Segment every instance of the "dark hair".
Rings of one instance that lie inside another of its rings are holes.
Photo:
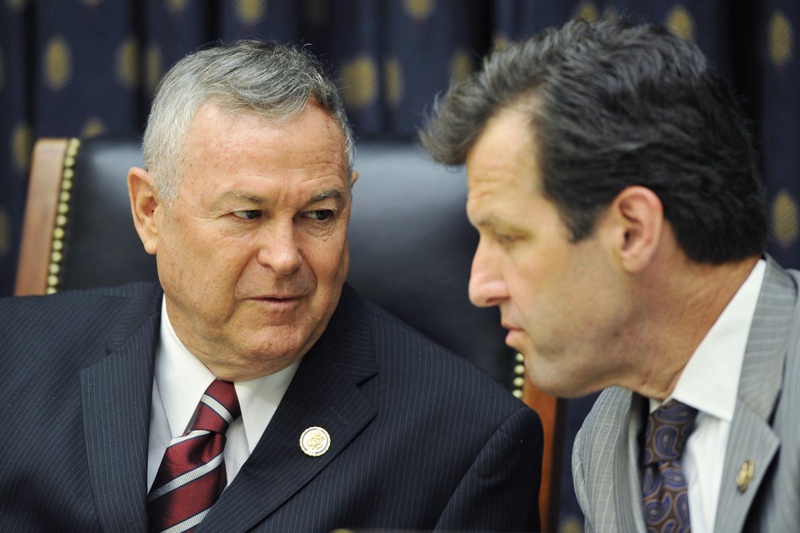
[[[482,70],[449,89],[443,100],[438,101],[421,141],[437,160],[450,165],[461,164],[488,120],[502,109],[515,106],[529,115],[544,195],[556,204],[574,243],[592,233],[597,217],[625,187],[641,184],[657,194],[681,248],[693,261],[718,264],[763,253],[768,231],[764,193],[751,143],[737,103],[725,83],[714,73],[697,47],[658,25],[633,25],[625,21],[608,19],[597,22],[571,21],[559,29],[548,29],[526,41],[509,45],[485,58]]]

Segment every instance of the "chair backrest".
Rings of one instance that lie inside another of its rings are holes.
[[[385,140],[358,141],[356,167],[361,177],[353,188],[354,200],[348,236],[351,250],[351,264],[348,282],[360,292],[444,346],[471,360],[539,412],[545,429],[546,446],[540,503],[545,530],[556,530],[564,408],[562,402],[537,390],[526,380],[522,358],[506,346],[496,309],[476,309],[468,300],[467,289],[471,260],[478,238],[465,217],[466,181],[463,172],[449,171],[425,157],[412,141]],[[74,139],[40,139],[34,147],[15,294],[44,294],[63,290],[111,285],[137,280],[158,280],[154,257],[145,253],[133,226],[126,185],[128,168],[142,165],[139,139],[132,137],[99,137],[81,141]]]

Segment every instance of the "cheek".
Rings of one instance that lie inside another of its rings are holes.
[[[536,329],[555,322],[565,313],[577,312],[581,304],[580,297],[575,291],[575,285],[570,278],[569,265],[553,264],[541,260],[546,256],[542,254],[510,262],[505,272],[505,280],[513,305],[523,317],[528,327]]]
[[[174,285],[188,287],[197,294],[197,300],[210,298],[216,291],[225,290],[231,293],[231,287],[242,274],[251,249],[243,243],[233,243],[202,231],[194,230],[172,235],[166,241],[170,245],[160,247],[157,257],[159,272]]]
[[[346,277],[349,264],[349,250],[345,239],[337,239],[336,242],[330,242],[323,248],[317,249],[309,260],[311,266],[314,271],[320,285],[335,285],[343,283],[345,277]]]

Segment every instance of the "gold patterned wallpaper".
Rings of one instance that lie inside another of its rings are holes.
[[[351,55],[336,65],[343,83],[343,95],[350,110],[367,110],[378,103],[390,110],[399,110],[414,89],[412,85],[414,64],[403,60],[393,51],[383,56],[367,50]],[[168,56],[157,41],[142,42],[133,33],[120,37],[116,46],[114,72],[110,73],[118,86],[152,94],[165,68]],[[65,92],[75,82],[76,63],[81,60],[65,35],[56,31],[42,43],[37,68],[37,77],[45,88],[55,95]],[[795,48],[794,26],[791,17],[778,8],[767,13],[762,35],[763,63],[778,74],[794,68]],[[769,202],[770,216],[775,242],[787,249],[798,245],[800,230],[796,192],[794,188],[784,187],[774,192]],[[6,136],[8,163],[19,176],[27,174],[34,133],[29,119],[24,118],[9,126]],[[689,39],[695,39],[703,29],[692,15],[694,4],[687,2],[671,2],[662,21],[674,32]],[[440,0],[392,0],[397,7],[395,13],[423,26],[439,13],[454,8]],[[270,17],[272,3],[266,0],[230,0],[232,17],[245,28],[255,28]],[[298,10],[309,28],[323,28],[331,24],[336,14],[337,4],[335,0],[302,0]],[[476,50],[454,46],[442,68],[449,80],[461,79],[471,73],[476,62]],[[614,2],[584,0],[572,3],[571,16],[593,20],[606,13],[612,16],[616,13]],[[10,252],[10,237],[17,229],[2,198],[0,198],[0,259]],[[79,130],[80,135],[87,137],[109,131],[109,125],[96,113],[88,112]],[[178,17],[200,0],[160,0],[166,12]],[[0,43],[0,95],[14,80],[8,79],[9,53]],[[7,11],[18,14],[29,8],[29,0],[0,0]],[[109,5],[109,0],[80,0],[76,3],[93,10]],[[507,40],[501,29],[494,29],[494,45],[501,48]]]

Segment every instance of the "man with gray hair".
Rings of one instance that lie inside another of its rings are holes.
[[[610,19],[593,23],[574,21],[494,52],[473,77],[449,89],[422,138],[436,159],[449,164],[466,164],[468,187],[467,214],[481,236],[472,267],[469,295],[478,306],[499,306],[508,344],[524,354],[530,379],[538,387],[557,396],[573,397],[604,389],[579,433],[572,452],[575,488],[589,531],[616,532],[641,531],[800,531],[800,373],[798,272],[782,270],[765,252],[768,225],[762,187],[750,140],[733,96],[696,47],[661,27]]]
[[[245,41],[200,51],[179,62],[160,83],[144,138],[144,168],[129,169],[128,184],[134,223],[146,251],[156,256],[159,282],[0,301],[0,403],[6,412],[0,443],[0,531],[270,531],[327,532],[337,528],[409,530],[530,531],[538,528],[537,496],[543,431],[536,414],[473,365],[441,348],[361,297],[345,284],[349,260],[346,234],[354,182],[352,135],[337,88],[307,51],[272,43]]]

